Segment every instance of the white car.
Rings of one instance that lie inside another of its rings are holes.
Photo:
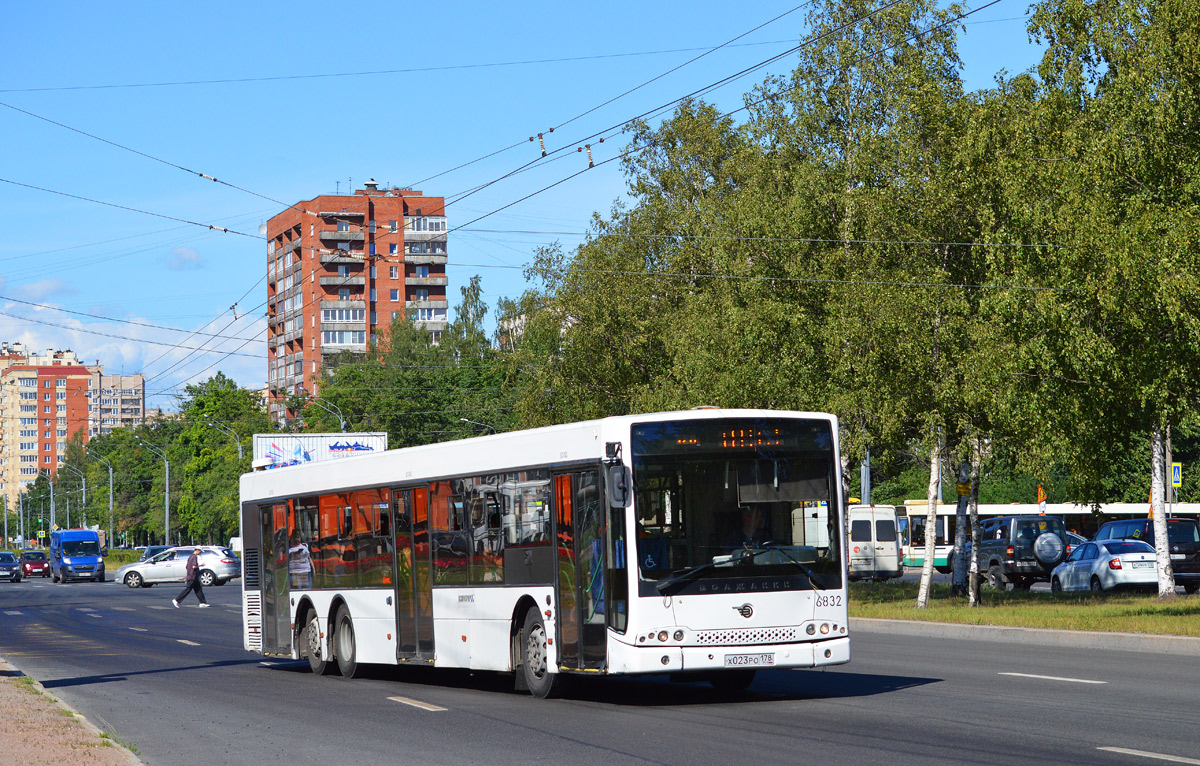
[[[1085,542],[1074,549],[1069,557],[1051,572],[1051,588],[1054,592],[1087,590],[1098,592],[1121,588],[1142,588],[1149,589],[1157,586],[1158,578],[1155,549],[1145,542],[1133,540],[1106,540]]]
[[[230,549],[217,546],[180,546],[164,551],[145,560],[122,566],[116,573],[116,581],[131,588],[148,587],[158,583],[181,583],[185,581],[187,560],[196,547],[202,548],[202,553],[199,560],[201,586],[222,585],[231,579],[241,576],[241,562]]]

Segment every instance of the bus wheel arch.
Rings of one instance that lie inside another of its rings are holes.
[[[321,629],[317,611],[309,599],[303,599],[297,611],[294,640],[298,649],[299,659],[307,659],[314,675],[323,675],[329,673],[332,669],[329,650],[330,643]]]
[[[514,673],[514,691],[529,691],[523,673],[524,642],[523,641],[526,616],[530,611],[538,611],[539,607],[533,597],[527,594],[520,598],[514,607],[510,624],[510,666]]]
[[[521,634],[521,673],[526,687],[533,696],[543,699],[554,696],[562,677],[557,672],[551,657],[552,653],[550,641],[542,614],[537,610],[528,610],[525,615],[524,625]]]

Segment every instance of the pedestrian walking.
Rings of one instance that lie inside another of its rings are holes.
[[[209,606],[205,598],[198,571],[199,567],[199,557],[203,549],[197,546],[189,557],[186,566],[186,586],[172,602],[177,609],[188,593],[194,590],[199,603],[199,608],[205,608]]]

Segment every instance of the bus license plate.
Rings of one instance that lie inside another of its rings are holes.
[[[724,656],[724,667],[757,667],[772,666],[775,664],[774,653],[762,653],[760,654],[728,654]]]

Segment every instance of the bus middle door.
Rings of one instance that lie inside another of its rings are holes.
[[[554,475],[554,488],[558,574],[558,633],[560,666],[572,669],[601,669],[605,666],[607,629],[605,620],[604,543],[604,510],[599,470],[590,469],[574,473]]]
[[[430,533],[428,519],[428,490],[424,487],[392,490],[392,495],[395,562],[395,589],[397,648],[397,660],[434,661],[434,645],[430,559]]]

